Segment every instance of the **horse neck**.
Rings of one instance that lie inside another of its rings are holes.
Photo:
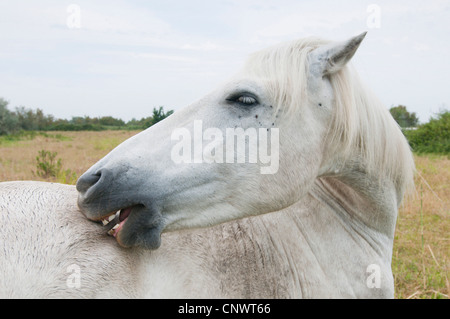
[[[395,222],[395,208],[387,202],[379,203],[379,199],[386,190],[372,186],[376,190],[363,188],[370,182],[358,178],[329,176],[318,178],[305,198],[281,211],[237,220],[203,229],[191,229],[163,234],[163,244],[157,251],[143,251],[137,267],[141,269],[139,281],[144,295],[148,297],[175,296],[184,297],[187,290],[191,296],[245,296],[250,290],[256,297],[276,296],[342,296],[332,287],[341,287],[343,291],[353,291],[356,296],[376,292],[367,288],[365,273],[368,264],[380,265],[385,279],[391,278],[390,267],[393,226]],[[392,296],[390,282],[385,285],[389,289],[377,291],[381,295]],[[273,287],[279,287],[272,291],[267,290],[273,281]],[[386,192],[393,198],[393,193]],[[342,264],[347,264],[343,271]]]
[[[393,240],[398,206],[403,196],[403,190],[398,188],[395,182],[387,178],[382,179],[382,171],[379,176],[368,173],[360,163],[353,162],[349,162],[341,170],[337,171],[333,174],[328,174],[317,179],[311,192],[315,196],[326,202],[351,223],[357,223],[366,228],[368,231],[384,235]]]

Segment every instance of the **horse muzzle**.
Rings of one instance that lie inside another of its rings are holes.
[[[139,246],[148,249],[155,249],[159,247],[161,242],[160,236],[164,226],[164,220],[160,212],[148,197],[148,195],[143,195],[142,189],[143,185],[131,184],[126,177],[126,172],[116,173],[108,169],[102,169],[94,171],[91,169],[84,173],[77,182],[76,187],[79,193],[78,200],[78,205],[82,213],[90,220],[97,222],[102,222],[108,234],[116,238],[117,242],[124,247],[130,247]]]

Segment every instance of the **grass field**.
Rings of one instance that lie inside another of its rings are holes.
[[[448,298],[450,292],[449,277],[450,239],[449,233],[450,227],[449,219],[450,205],[450,158],[443,156],[424,155],[415,157],[417,171],[415,181],[416,190],[412,197],[406,201],[399,211],[394,244],[392,267],[394,275],[396,291],[396,298]]]
[[[444,156],[422,155],[415,157],[417,170],[415,179],[416,191],[400,210],[396,229],[392,265],[395,280],[396,298],[448,298],[450,293],[449,276],[450,239],[449,235],[450,225],[449,221],[450,199],[450,158]],[[121,142],[137,133],[136,131],[103,131],[99,132],[62,132],[32,133],[13,138],[0,137],[0,181],[23,180],[39,180],[74,183],[77,178],[93,164]],[[39,151],[44,149],[53,152],[57,152],[57,158],[61,159],[62,171],[69,170],[76,178],[70,178],[66,175],[50,178],[39,177],[36,159]]]

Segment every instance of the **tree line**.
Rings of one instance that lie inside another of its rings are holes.
[[[84,117],[75,116],[70,119],[58,119],[51,115],[47,115],[39,108],[35,110],[24,107],[16,107],[14,111],[8,109],[9,102],[3,98],[0,98],[0,135],[7,135],[17,133],[21,131],[80,131],[87,130],[96,131],[112,129],[143,130],[157,123],[172,114],[174,110],[165,111],[163,106],[153,109],[152,115],[138,120],[134,118],[128,122],[115,118],[111,116],[95,117],[84,116]]]
[[[33,110],[23,107],[16,107],[14,111],[8,109],[8,101],[0,97],[0,135],[9,135],[26,131],[71,131],[119,129],[134,130],[143,130],[171,115],[174,110],[164,111],[164,107],[154,108],[151,116],[143,118],[139,120],[133,119],[127,122],[110,116],[96,117],[88,117],[90,116],[79,117],[75,116],[70,119],[57,119],[51,115],[47,115],[40,109]],[[408,112],[407,108],[403,105],[393,107],[389,109],[390,113],[400,126],[410,145],[413,150],[418,153],[427,153],[450,154],[450,111],[444,110],[439,113],[428,122],[423,124],[419,124],[419,120],[414,112]]]

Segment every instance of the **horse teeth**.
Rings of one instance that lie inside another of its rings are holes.
[[[109,235],[114,236],[115,232],[116,229],[119,228],[120,224],[116,224],[116,225],[106,233]]]
[[[103,225],[105,226],[115,219],[117,213],[112,215],[111,215],[108,217],[102,220]]]
[[[105,226],[109,224],[114,218],[116,218],[115,214],[110,216],[103,219],[102,218],[102,222],[103,226]]]

